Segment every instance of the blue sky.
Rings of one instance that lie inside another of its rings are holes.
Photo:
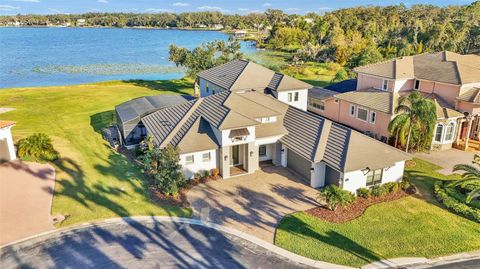
[[[149,0],[38,0],[0,0],[0,15],[27,14],[45,14],[66,13],[75,14],[89,12],[132,12],[145,13],[168,12],[204,11],[209,10],[220,11],[226,13],[232,13],[244,14],[252,12],[261,12],[269,8],[281,9],[288,13],[294,13],[303,14],[311,11],[320,13],[339,8],[363,5],[378,5],[380,1],[370,0],[286,0],[222,0]],[[438,5],[440,6],[469,4],[474,1],[464,0],[407,0],[403,2],[407,6],[420,3]],[[385,0],[380,2],[381,5],[392,5],[402,3],[398,1]]]

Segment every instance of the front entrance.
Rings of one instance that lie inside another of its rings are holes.
[[[235,146],[231,146],[231,154],[230,152],[231,157],[230,162],[230,166],[237,166],[241,164],[240,161],[240,145],[233,145]]]
[[[243,155],[244,149],[244,145],[232,145],[230,148],[230,176],[233,176],[242,174],[246,173],[245,169],[244,168],[244,157],[243,159],[244,153]]]

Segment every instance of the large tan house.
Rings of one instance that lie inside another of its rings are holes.
[[[446,51],[442,52],[405,57],[360,67],[353,70],[358,74],[356,90],[344,93],[339,93],[321,88],[310,89],[309,96],[308,110],[340,123],[344,124],[380,140],[387,141],[390,135],[388,129],[389,122],[395,117],[395,110],[400,96],[409,94],[413,91],[419,91],[425,96],[434,100],[437,108],[437,121],[431,149],[438,150],[448,149],[453,146],[463,149],[468,148],[480,150],[480,56],[474,55],[461,55]]]
[[[171,144],[180,151],[180,161],[185,178],[191,178],[196,174],[216,168],[225,179],[239,175],[253,173],[265,163],[290,169],[314,188],[333,184],[355,193],[358,188],[402,179],[405,161],[411,157],[396,149],[342,125],[307,111],[307,92],[310,85],[248,61],[234,61],[200,73],[197,83],[200,98],[193,100],[183,97],[173,97],[165,95],[132,100],[116,107],[119,127],[124,142],[134,142],[148,135],[153,136],[155,144],[161,148]]]

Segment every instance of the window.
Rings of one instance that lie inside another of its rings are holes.
[[[202,160],[203,162],[207,162],[211,160],[211,156],[210,152],[206,153],[203,153],[202,156]]]
[[[307,99],[309,100],[309,106],[310,106],[317,109],[324,111],[325,109],[325,105],[324,101],[316,100],[312,98]]]
[[[367,175],[366,186],[370,186],[374,185],[379,184],[382,182],[383,173],[383,169],[379,169],[377,170],[369,171]]]
[[[420,81],[419,80],[415,80],[414,87],[415,90],[419,90],[420,86],[419,88],[420,84]]]
[[[434,141],[436,142],[440,142],[442,141],[443,125],[441,124],[437,124],[435,131]]]
[[[267,155],[266,149],[266,145],[260,145],[259,148],[259,156],[264,157]]]
[[[208,81],[206,84],[206,92],[209,93],[210,91]]]
[[[288,102],[292,102],[292,93],[288,93]]]
[[[364,109],[359,107],[357,110],[357,118],[361,120],[366,121],[368,120],[368,110]]]
[[[447,126],[446,129],[445,142],[449,142],[453,141],[453,137],[455,128],[455,124],[454,122],[450,122]]]
[[[386,90],[384,91],[388,90],[388,80],[383,80],[382,86],[382,90]]]
[[[369,122],[373,124],[375,124],[376,120],[376,112],[372,111],[370,113],[370,120]]]
[[[186,164],[193,164],[194,162],[194,155],[187,155],[185,158]]]
[[[299,99],[299,94],[300,93],[296,92],[294,94],[294,101],[298,101]]]
[[[354,105],[350,105],[349,110],[349,115],[353,117],[355,114],[355,106]]]

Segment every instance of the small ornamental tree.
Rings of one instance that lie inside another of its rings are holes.
[[[335,211],[338,207],[339,206],[344,207],[353,202],[355,199],[354,195],[350,192],[342,189],[337,186],[333,185],[329,185],[322,190],[318,193],[318,200],[323,200],[325,201],[328,208],[329,209]]]
[[[143,143],[144,153],[141,158],[143,165],[144,172],[153,178],[155,183],[154,183],[163,194],[176,195],[181,187],[185,186],[186,182],[181,170],[180,160],[178,151],[173,146],[169,145],[161,150],[153,144],[153,140],[151,137],[147,137]]]
[[[19,158],[26,160],[39,161],[54,161],[59,157],[59,153],[53,147],[51,139],[46,134],[42,133],[35,133],[28,137],[19,140],[17,145]]]

